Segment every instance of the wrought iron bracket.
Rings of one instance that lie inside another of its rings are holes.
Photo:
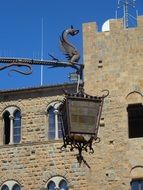
[[[83,73],[84,65],[82,64],[77,64],[79,63],[73,64],[69,62],[65,62],[57,60],[42,60],[36,59],[16,58],[12,58],[0,57],[0,63],[4,64],[1,67],[0,65],[0,70],[3,70],[10,67],[15,66],[21,67],[25,67],[29,70],[27,71],[21,71],[18,69],[12,69],[9,71],[13,71],[26,75],[28,75],[32,73],[32,65],[40,65],[47,66],[49,68],[58,68],[62,67],[66,68],[69,67],[75,69],[77,73],[80,77],[81,80],[83,77]]]

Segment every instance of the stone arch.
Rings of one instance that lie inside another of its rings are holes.
[[[131,170],[130,172],[131,174],[131,178],[134,179],[138,179],[143,178],[143,165],[136,165],[138,166],[134,166]]]
[[[54,107],[55,109],[59,109],[58,108],[62,102],[59,100],[53,100],[55,101],[51,101],[48,105],[46,111],[46,113],[48,109],[49,111],[50,107]]]
[[[5,184],[10,190],[15,186],[13,185],[17,185],[16,184],[20,186],[18,187],[22,187],[22,186],[19,182],[18,180],[10,179],[9,180],[5,180],[4,182],[0,184],[0,188],[2,188]]]
[[[49,183],[50,185],[50,182],[52,182],[56,185],[54,186],[59,189],[59,186],[62,181],[65,181],[67,185],[68,188],[69,184],[68,181],[64,176],[58,175],[54,176],[51,176],[53,177],[49,178],[46,184],[46,188],[47,187]]]
[[[11,104],[13,105],[9,105],[5,107],[4,107],[1,113],[1,118],[6,110],[7,111],[10,113],[14,113],[17,109],[18,110],[21,112],[21,110],[19,106],[15,105]]]
[[[59,178],[63,179],[61,178],[65,179],[68,184],[69,189],[70,188],[73,187],[73,181],[71,181],[71,179],[68,173],[66,172],[63,173],[63,171],[55,171],[54,173],[52,172],[45,172],[45,180],[44,178],[43,183],[44,181],[43,186],[45,186],[45,188],[46,188],[49,181],[53,178],[57,179],[56,178],[56,177]]]
[[[143,94],[141,92],[137,91],[133,91],[129,93],[128,93],[126,97],[127,104],[140,103],[142,103],[143,101]]]

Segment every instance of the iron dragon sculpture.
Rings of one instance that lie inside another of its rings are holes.
[[[61,49],[66,56],[67,60],[68,58],[69,63],[73,64],[73,65],[78,63],[79,59],[80,59],[80,55],[77,49],[67,40],[67,36],[69,35],[73,36],[78,34],[79,32],[79,30],[73,28],[73,26],[70,26],[72,27],[68,29],[63,31],[62,35],[60,37],[60,43]]]
[[[63,31],[61,36],[60,37],[60,45],[62,52],[66,55],[67,61],[61,61],[53,56],[49,54],[52,59],[53,60],[46,60],[34,59],[18,58],[14,58],[0,57],[0,63],[4,64],[1,66],[0,67],[0,71],[14,66],[21,67],[26,67],[27,69],[26,71],[22,71],[16,68],[17,69],[12,69],[9,71],[14,71],[24,75],[30,75],[32,72],[32,65],[40,65],[47,66],[50,68],[66,67],[70,67],[76,70],[77,74],[82,78],[82,74],[84,66],[82,65],[84,64],[78,64],[79,58],[80,60],[80,55],[79,53],[73,45],[68,41],[67,36],[69,35],[74,36],[78,34],[79,32],[79,30],[73,28],[73,26],[70,26],[72,27],[68,29]]]

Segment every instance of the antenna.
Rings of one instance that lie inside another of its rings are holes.
[[[135,6],[136,0],[118,0],[118,9],[121,8],[123,8],[123,18],[124,28],[129,28],[131,20],[132,18],[135,22],[137,21],[136,17],[137,17],[137,13],[136,10],[134,14],[135,16],[133,16],[133,13],[134,11],[130,10],[132,9],[130,8],[135,9]],[[134,23],[131,24],[132,26],[137,25],[135,23],[133,24]]]
[[[43,61],[43,17],[42,17],[41,30],[41,61]],[[41,87],[43,84],[43,65],[41,65]]]

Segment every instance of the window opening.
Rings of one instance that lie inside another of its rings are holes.
[[[17,184],[15,184],[12,189],[13,190],[21,190],[20,186]]]
[[[1,189],[2,190],[9,190],[9,187],[7,185],[3,185]]]
[[[128,113],[128,124],[129,138],[134,138],[143,137],[143,106],[140,102],[140,104],[132,104],[128,105],[127,109]]]
[[[55,190],[56,186],[56,184],[52,181],[51,180],[48,184],[47,188],[49,189],[47,190]]]
[[[49,119],[49,123],[48,136],[49,141],[50,140],[55,138],[55,117],[54,108],[52,107],[50,107],[49,111],[48,109]]]
[[[143,190],[143,180],[133,180],[131,183],[131,190]]]
[[[19,110],[15,110],[17,111],[14,113],[14,123],[13,127],[14,127],[13,133],[14,143],[19,143],[21,138],[21,114]]]
[[[48,109],[48,112],[49,123],[48,130],[48,138],[49,140],[62,138],[61,126],[61,122],[60,118],[58,114],[58,110],[56,109],[52,106]]]
[[[7,110],[3,115],[4,121],[4,144],[9,144],[10,140],[10,117],[9,119],[10,114]]]
[[[68,190],[67,182],[65,180],[61,180],[59,185],[60,189],[61,190]]]

